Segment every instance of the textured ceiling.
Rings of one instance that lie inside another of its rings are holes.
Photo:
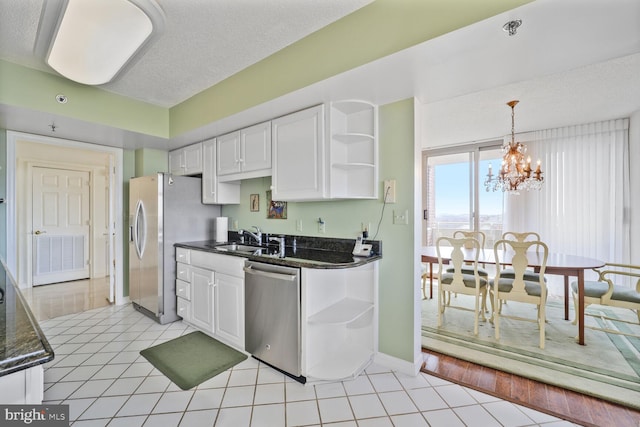
[[[168,140],[128,132],[125,139],[121,130],[0,104],[0,127],[34,133],[43,133],[42,126],[54,120],[59,127],[55,136],[109,145],[126,139],[128,148],[152,147],[172,149],[321,102],[347,98],[366,99],[381,105],[415,96],[421,104],[422,146],[428,148],[499,138],[510,133],[510,109],[504,104],[513,99],[520,99],[516,112],[516,133],[629,116],[640,109],[640,0],[536,0],[525,5],[383,58]],[[191,41],[170,48],[171,52],[188,60],[195,72],[168,55],[168,47],[161,52],[152,51],[132,69],[131,82],[121,81],[109,88],[129,96],[150,97],[172,93],[178,98],[189,97],[193,89],[186,95],[175,95],[193,84],[188,79],[211,79],[203,88],[213,85],[215,65],[203,66],[191,64],[201,60],[199,50],[210,51],[207,25],[198,27],[187,24],[178,30],[191,36],[176,35],[177,39]],[[17,63],[38,63],[30,54],[38,14],[43,0],[0,0],[0,56]],[[173,14],[201,15],[174,19],[184,21],[208,21],[201,12],[213,4],[239,3],[239,7],[258,4],[259,0],[163,0],[163,7],[177,6]],[[267,3],[276,11],[283,4],[301,4],[297,15],[312,15],[320,2],[311,0],[279,0]],[[523,19],[523,24],[516,37],[507,37],[501,26],[510,19]],[[231,38],[227,43],[237,43],[233,49],[252,51],[256,37],[242,39]],[[235,19],[253,21],[264,11],[250,7]],[[329,9],[343,0],[327,1]],[[364,2],[349,3],[355,8]]]
[[[107,90],[165,107],[173,106],[314,32],[371,2],[370,0],[156,0],[166,15],[165,31],[143,56],[119,80],[102,86]],[[0,58],[22,65],[53,72],[42,59],[34,56],[33,51],[40,16],[45,0],[0,0]]]

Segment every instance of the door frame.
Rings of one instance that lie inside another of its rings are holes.
[[[113,168],[110,172],[111,180],[113,184],[109,208],[113,215],[110,225],[114,245],[113,258],[109,265],[110,269],[115,263],[112,276],[114,280],[113,286],[116,306],[126,303],[123,293],[123,281],[124,277],[123,264],[123,166],[123,149],[64,139],[12,131],[7,131],[7,195],[6,199],[7,207],[7,256],[6,263],[8,268],[20,287],[28,287],[24,273],[20,274],[18,255],[19,247],[17,205],[17,189],[16,150],[18,141],[22,140],[60,147],[74,148],[108,154],[113,160]]]

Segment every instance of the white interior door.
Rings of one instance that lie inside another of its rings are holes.
[[[32,183],[33,262],[32,281],[34,286],[64,281],[84,279],[89,277],[89,239],[90,197],[89,172],[37,167],[33,167]]]

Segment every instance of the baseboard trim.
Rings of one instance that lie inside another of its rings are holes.
[[[413,362],[407,361],[384,353],[378,352],[374,359],[374,363],[388,368],[396,372],[411,376],[415,376],[419,373],[423,363],[423,359],[421,354],[418,354],[416,358]]]

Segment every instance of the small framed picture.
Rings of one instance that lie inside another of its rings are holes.
[[[257,212],[260,210],[259,203],[259,194],[250,194],[250,211],[253,212]]]
[[[287,219],[287,201],[273,201],[272,199],[271,190],[266,192],[267,196],[267,219]]]

